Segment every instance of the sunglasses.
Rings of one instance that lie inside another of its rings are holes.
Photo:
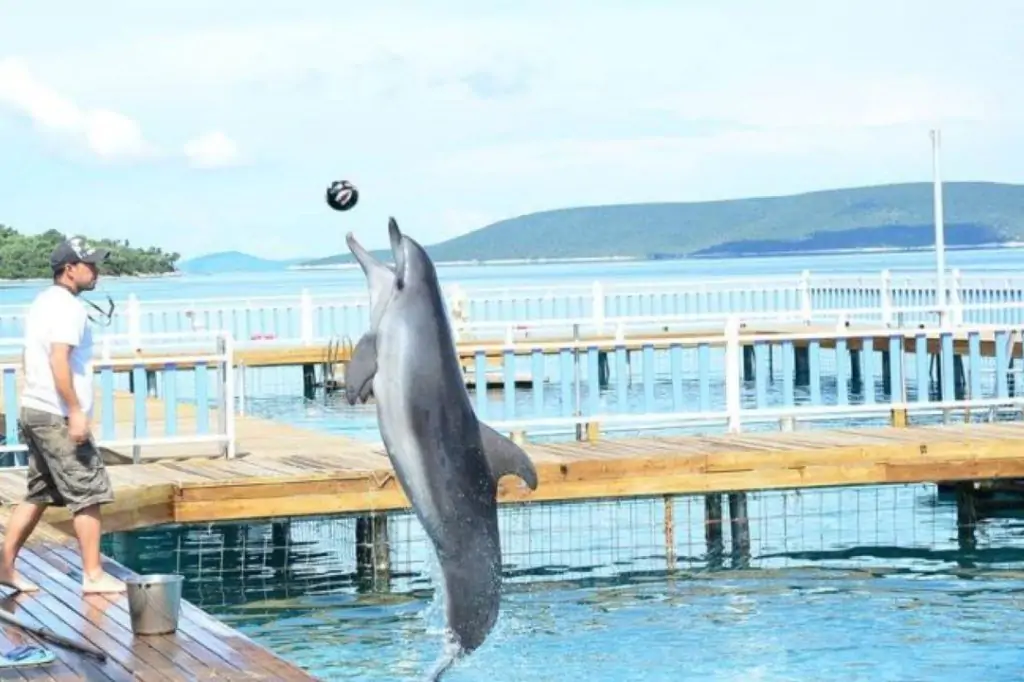
[[[106,295],[107,303],[107,309],[105,310],[88,299],[81,299],[95,310],[98,318],[93,315],[87,313],[88,319],[99,326],[108,327],[112,324],[115,307],[115,303],[109,295]]]

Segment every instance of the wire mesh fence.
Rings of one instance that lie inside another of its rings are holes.
[[[799,569],[859,571],[886,570],[999,570],[1024,568],[1024,518],[973,495],[958,502],[953,494],[940,494],[932,483],[753,492],[739,495],[699,495],[595,501],[502,505],[499,514],[507,590],[524,589],[551,582],[579,582],[595,585],[659,578],[682,573],[714,577],[719,571],[768,573]],[[434,589],[437,573],[431,545],[415,515],[405,512],[372,518],[351,516],[311,517],[151,529],[108,536],[104,552],[139,572],[177,572],[187,576],[185,597],[202,607],[221,607],[349,592],[355,594],[370,592],[417,595]]]

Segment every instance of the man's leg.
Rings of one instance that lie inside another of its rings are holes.
[[[36,435],[36,427],[41,425],[46,431],[50,419],[43,413],[23,409],[19,425],[21,438],[28,448],[27,492],[25,500],[16,507],[9,519],[0,556],[0,584],[24,592],[31,592],[40,589],[36,585],[22,577],[16,569],[16,561],[21,549],[37,525],[47,506],[63,504],[44,457],[40,451]]]
[[[0,558],[0,585],[6,586],[21,592],[32,592],[38,590],[37,586],[21,576],[15,568],[15,562],[19,553],[25,542],[35,528],[46,507],[32,502],[22,502],[16,508],[9,518],[4,538],[2,554]]]
[[[100,541],[102,534],[100,505],[113,501],[113,490],[101,455],[91,439],[81,444],[74,443],[69,437],[65,420],[55,416],[45,444],[40,441],[40,450],[46,454],[48,465],[56,486],[68,509],[73,515],[73,525],[81,550],[83,569],[83,591],[87,593],[121,592],[125,590],[124,584],[103,571],[100,559]]]
[[[84,586],[88,589],[110,587],[109,580],[103,580],[108,577],[103,570],[101,562],[100,543],[102,532],[100,504],[91,504],[81,509],[75,514],[73,522],[76,535],[79,542],[82,559],[83,577]]]

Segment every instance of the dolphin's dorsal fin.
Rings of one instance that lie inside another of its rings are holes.
[[[531,490],[536,490],[538,483],[536,469],[524,450],[510,439],[480,421],[480,429],[484,453],[496,483],[502,476],[510,474],[518,476],[528,485]]]
[[[354,405],[357,399],[361,402],[366,402],[372,389],[372,380],[376,373],[377,369],[376,336],[374,332],[367,332],[360,339],[354,349],[351,357],[345,368],[345,386],[346,398],[350,405]]]

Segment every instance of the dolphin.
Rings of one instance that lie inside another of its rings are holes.
[[[466,389],[434,264],[418,241],[403,235],[393,217],[389,219],[389,235],[394,264],[391,268],[373,258],[349,232],[345,241],[367,277],[371,304],[370,327],[356,345],[346,371],[346,397],[349,403],[365,402],[371,391],[376,400],[379,430],[397,479],[431,541],[442,572],[445,600],[446,625],[444,650],[426,679],[435,682],[456,662],[480,647],[492,629],[499,614],[502,564],[496,497],[498,480],[505,475],[516,475],[535,491],[538,484],[536,469],[526,453],[508,438],[478,420]]]

